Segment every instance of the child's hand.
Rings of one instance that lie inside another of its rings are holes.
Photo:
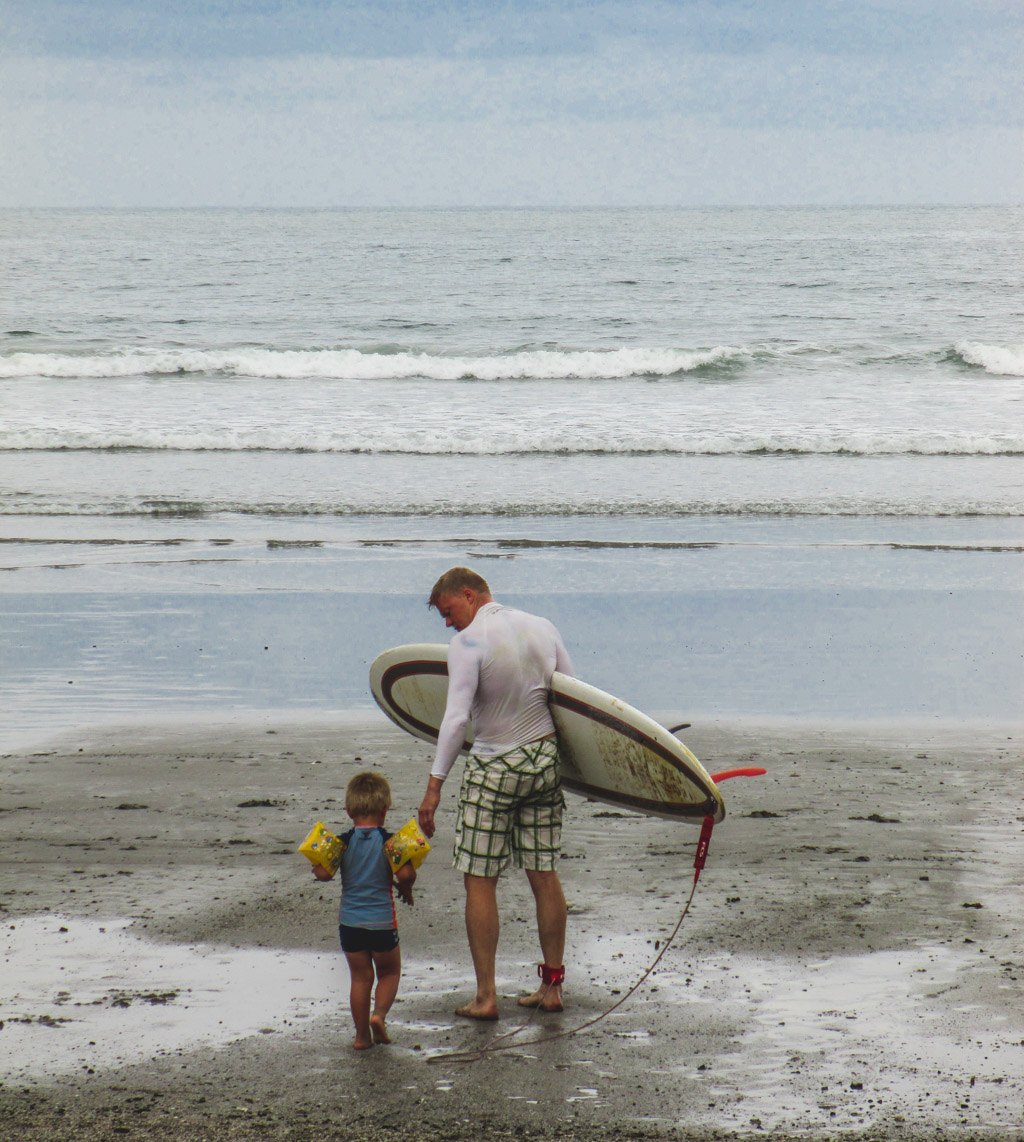
[[[314,864],[312,867],[313,875],[320,881],[329,881],[333,879],[334,873],[322,865],[318,864]]]
[[[405,864],[398,870],[393,879],[393,883],[401,900],[409,906],[413,906],[413,893],[412,889],[416,879],[416,872],[411,864]]]

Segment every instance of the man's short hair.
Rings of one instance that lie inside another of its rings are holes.
[[[437,607],[441,598],[459,593],[464,589],[468,588],[479,593],[490,595],[491,591],[487,582],[483,577],[469,568],[458,566],[447,570],[436,582],[431,592],[428,602],[428,607]]]
[[[392,801],[389,783],[380,773],[365,771],[355,775],[347,785],[345,799],[345,809],[353,817],[384,817],[391,806]]]

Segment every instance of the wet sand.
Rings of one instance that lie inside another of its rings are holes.
[[[454,788],[449,788],[436,847],[420,873],[415,907],[399,912],[405,977],[389,1022],[393,1045],[353,1052],[345,970],[336,943],[337,888],[317,883],[295,848],[316,819],[342,826],[343,785],[359,768],[380,767],[393,782],[396,828],[418,805],[430,751],[380,719],[294,724],[267,719],[242,726],[203,724],[122,728],[67,735],[41,749],[0,758],[0,909],[4,984],[0,1007],[0,1139],[168,1137],[177,1139],[458,1138],[716,1139],[756,1137],[937,1139],[1020,1138],[1024,1097],[1024,820],[1019,792],[1024,726],[697,724],[685,740],[712,772],[744,763],[767,765],[767,777],[723,785],[730,816],[717,828],[692,908],[653,975],[626,1003],[582,1033],[531,1045],[537,1035],[569,1031],[609,1009],[640,978],[674,928],[690,891],[696,830],[570,797],[562,865],[570,917],[565,1014],[544,1017],[510,1039],[516,1046],[470,1063],[445,1057],[519,1028],[525,1017],[512,998],[536,984],[532,902],[521,874],[503,880],[499,985],[505,997],[498,1025],[469,1025],[451,1013],[470,993],[472,974],[462,926],[461,878],[448,866]]]

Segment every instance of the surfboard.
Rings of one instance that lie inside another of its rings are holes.
[[[710,815],[718,823],[725,815],[725,804],[714,781],[691,751],[667,729],[647,715],[607,693],[580,680],[555,672],[550,683],[549,702],[558,737],[562,786],[585,797],[659,817],[700,822]],[[370,667],[370,687],[377,704],[396,725],[421,740],[435,743],[445,708],[448,687],[447,644],[413,644],[385,650]],[[463,744],[463,753],[471,750],[471,734]]]

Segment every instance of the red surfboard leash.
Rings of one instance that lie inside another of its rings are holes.
[[[694,882],[695,886],[705,865],[715,822],[713,815],[709,815],[704,818],[694,858]],[[711,776],[711,780],[717,785],[726,780],[741,777],[753,777],[766,775],[767,770],[762,767],[741,767],[720,772]]]

